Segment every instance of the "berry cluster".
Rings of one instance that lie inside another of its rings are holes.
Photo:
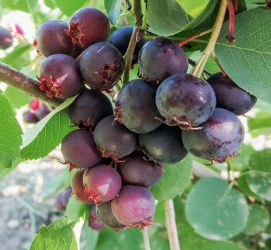
[[[256,98],[243,90],[221,73],[215,74],[205,81],[187,73],[188,59],[184,51],[178,45],[166,38],[158,37],[147,42],[143,40],[137,43],[133,63],[139,63],[140,78],[129,81],[120,90],[115,100],[111,102],[105,92],[110,92],[120,79],[124,69],[124,57],[134,28],[129,26],[121,28],[112,34],[107,42],[109,34],[109,23],[107,17],[95,8],[83,8],[74,13],[69,24],[56,20],[51,20],[42,24],[38,30],[35,42],[40,53],[46,56],[41,66],[39,75],[40,87],[50,97],[66,98],[79,93],[76,99],[67,109],[70,119],[79,128],[65,136],[61,144],[61,150],[65,161],[77,170],[72,178],[71,185],[73,195],[80,201],[87,204],[96,204],[97,215],[101,222],[116,229],[138,227],[142,228],[151,224],[155,208],[155,200],[149,188],[160,180],[163,172],[163,164],[174,164],[184,159],[189,152],[195,156],[214,162],[223,162],[230,156],[234,156],[241,146],[244,136],[244,128],[237,116],[246,113],[256,103]]]
[[[29,103],[29,110],[28,110],[23,113],[23,119],[25,123],[36,123],[40,121],[42,119],[48,114],[50,113],[52,108],[48,106],[39,100],[35,99],[31,99]]]

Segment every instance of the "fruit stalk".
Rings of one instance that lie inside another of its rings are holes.
[[[129,80],[129,75],[132,63],[133,56],[137,41],[137,34],[140,30],[142,25],[142,11],[141,0],[134,0],[134,20],[135,24],[134,25],[134,29],[128,46],[127,51],[125,55],[125,68],[124,72],[123,81],[124,84],[128,82]]]
[[[144,247],[145,250],[151,250],[150,245],[148,234],[147,227],[144,227],[142,230],[143,235]]]
[[[202,73],[206,63],[210,55],[214,50],[216,42],[220,33],[224,19],[227,8],[228,2],[227,0],[221,0],[220,6],[216,20],[214,25],[212,29],[213,29],[211,36],[205,49],[200,59],[194,69],[192,75],[197,76],[195,77],[200,77]]]
[[[39,88],[40,83],[37,81],[27,76],[21,72],[3,63],[0,63],[0,81],[1,81],[18,89],[27,94],[39,99],[40,100],[52,106],[56,106],[60,105],[63,100],[58,99],[54,98],[48,98]]]
[[[166,224],[168,235],[170,245],[170,249],[173,250],[180,250],[180,245],[179,243],[177,230],[175,218],[175,214],[173,200],[166,200],[164,204],[165,205],[166,223]]]

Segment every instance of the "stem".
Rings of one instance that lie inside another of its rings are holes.
[[[202,55],[202,56],[198,62],[192,74],[193,75],[197,77],[200,77],[202,73],[206,63],[210,55],[214,50],[216,42],[220,33],[224,19],[226,10],[227,8],[227,0],[221,0],[220,6],[216,20],[214,25],[212,29],[212,33],[207,45]]]
[[[228,33],[226,37],[229,42],[229,44],[232,44],[235,40],[234,28],[235,24],[235,12],[234,7],[232,1],[233,0],[228,0],[228,4],[227,6],[229,14],[229,20]]]
[[[146,250],[151,250],[149,240],[148,234],[147,227],[143,227],[142,231],[143,233],[144,248]]]
[[[171,250],[180,250],[180,246],[178,238],[177,228],[176,224],[175,217],[174,205],[172,200],[166,200],[164,206],[165,204],[166,222],[166,226],[167,228],[169,241]]]
[[[213,53],[212,51],[212,56],[214,60],[219,68],[223,75],[223,76],[227,76],[227,74],[223,69],[217,58],[214,51]]]
[[[40,83],[37,81],[25,75],[21,72],[3,63],[0,63],[0,81],[4,81],[3,82],[16,88],[27,94],[32,96],[48,104],[53,106],[57,106],[61,104],[64,100],[59,99],[55,98],[50,98],[46,96],[44,92],[42,92],[39,88]]]
[[[136,46],[137,41],[138,43],[137,37],[137,33],[140,32],[142,24],[142,17],[141,0],[134,0],[134,10],[135,22],[133,31],[126,54],[125,55],[125,68],[124,72],[123,83],[126,84],[129,80],[129,75],[132,63],[135,48]]]
[[[208,30],[201,32],[190,37],[178,43],[178,46],[182,47],[182,46],[191,41],[197,38],[207,34],[213,31],[211,30],[213,29],[208,29]]]

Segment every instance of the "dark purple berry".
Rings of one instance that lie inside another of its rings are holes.
[[[123,186],[118,196],[111,201],[111,205],[112,211],[117,220],[121,223],[127,227],[143,228],[152,224],[152,218],[154,214],[155,210],[155,200],[152,194],[148,188],[139,186],[129,185],[125,185],[127,186]]]
[[[186,73],[188,68],[188,59],[185,53],[182,48],[175,43],[168,39],[163,37],[159,37],[154,39],[147,42],[142,48],[139,54],[138,61],[142,75],[143,80],[156,84],[161,82],[168,77],[175,74],[179,74]]]
[[[66,208],[66,206],[63,202],[63,197],[64,193],[65,192],[61,191],[57,194],[56,198],[55,203],[54,205],[57,210],[64,211]]]
[[[122,180],[125,184],[128,184],[140,186],[149,187],[156,184],[161,178],[163,173],[163,169],[161,165],[145,158],[143,153],[136,151],[133,152],[133,153],[123,158],[122,161],[118,162],[117,167],[117,168],[120,173]]]
[[[132,26],[122,26],[111,34],[109,41],[109,43],[113,44],[121,53],[123,55],[125,55],[126,52],[132,35],[134,27]],[[144,44],[145,44],[145,40],[143,39],[141,39],[138,43],[137,41],[135,48],[133,56],[133,64],[137,63],[139,52]]]
[[[0,49],[4,50],[7,49],[12,46],[13,42],[13,37],[10,31],[2,27],[0,27]]]
[[[95,128],[93,133],[95,142],[101,152],[103,157],[111,157],[116,160],[130,154],[135,150],[137,141],[137,135],[118,122],[113,116],[108,116],[100,121]]]
[[[94,202],[91,198],[87,192],[85,192],[85,188],[83,184],[83,177],[84,171],[76,171],[72,177],[71,183],[72,193],[76,198],[78,200],[86,204],[94,204]]]
[[[86,84],[93,89],[109,89],[113,87],[121,78],[121,76],[124,70],[125,63],[123,57],[116,47],[111,44],[107,42],[100,42],[94,44],[90,46],[86,49],[84,51],[81,55],[80,62],[80,68],[83,76],[86,81]]]
[[[46,58],[42,63],[40,69],[40,73],[38,79],[41,83],[40,88],[42,91],[46,91],[47,96],[50,97],[67,98],[73,96],[79,92],[83,87],[83,83],[84,81],[80,71],[79,64],[70,56],[63,54],[55,54]]]
[[[96,126],[99,121],[108,116],[113,115],[113,108],[111,103],[107,96],[101,92],[97,90],[85,88],[78,96],[73,103],[69,105],[67,110],[69,117],[73,123],[77,126],[87,128],[92,128],[92,129]]]
[[[232,112],[237,115],[242,115],[248,112],[255,104],[257,100],[255,96],[250,94],[241,88],[227,76],[225,76],[220,72],[213,75],[206,80],[212,87],[216,95],[217,107],[226,109]]]
[[[99,231],[105,227],[104,223],[100,220],[97,214],[96,207],[96,206],[97,205],[93,204],[89,206],[89,210],[88,225],[90,228],[94,230]]]
[[[40,53],[47,57],[54,54],[63,54],[72,55],[73,51],[75,50],[75,46],[72,41],[72,39],[68,36],[66,32],[68,29],[68,24],[60,20],[52,19],[54,20],[49,20],[41,24],[38,29],[36,35],[35,43],[37,47],[39,53]]]
[[[83,183],[85,187],[85,191],[96,204],[98,204],[111,200],[115,197],[116,197],[120,190],[121,186],[121,178],[118,172],[112,167],[108,165],[97,165],[93,167],[88,169],[84,172],[83,179]]]
[[[47,105],[43,103],[41,105],[35,112],[36,115],[39,119],[40,120],[47,116],[51,111]]]
[[[188,153],[183,144],[181,135],[183,131],[179,127],[175,126],[176,127],[170,127],[165,125],[161,125],[161,126],[154,130],[148,133],[139,135],[139,144],[143,152],[151,159],[157,162],[163,163],[172,164],[176,163],[184,159]]]
[[[101,161],[101,154],[98,149],[94,141],[92,133],[87,130],[79,129],[80,130],[75,130],[66,135],[62,141],[61,146],[61,151],[63,155],[64,159],[72,165],[78,168],[88,168],[93,166],[97,164]]]
[[[25,123],[36,123],[40,120],[35,113],[35,112],[32,111],[32,110],[28,110],[24,112],[23,115],[23,119]]]
[[[99,10],[95,8],[81,8],[72,15],[67,33],[72,39],[73,43],[84,48],[86,48],[94,43],[106,41],[108,37],[110,28],[109,21],[106,15]]]
[[[104,224],[112,228],[116,231],[118,231],[123,228],[124,228],[124,225],[119,222],[114,215],[112,211],[111,205],[111,201],[107,201],[109,202],[103,202],[103,203],[96,206],[97,214],[100,221]]]
[[[62,197],[62,202],[65,206],[66,207],[68,203],[70,197],[72,193],[72,189],[70,185],[69,187],[62,191],[62,194],[63,192],[61,199]]]
[[[185,148],[193,155],[214,162],[224,162],[229,157],[235,156],[236,151],[240,148],[244,138],[244,128],[241,122],[235,114],[225,109],[220,108],[216,108],[213,113],[211,117],[204,123],[199,126],[203,127],[199,130],[182,131],[182,137]]]
[[[161,123],[161,116],[158,111],[156,106],[155,101],[156,88],[153,86],[139,79],[135,79],[137,80],[132,80],[126,84],[125,84],[118,94],[116,103],[116,107],[115,111],[119,122],[122,123],[130,130],[137,133],[146,133],[151,131],[157,128]],[[156,119],[160,117],[160,120]]]
[[[156,97],[156,104],[159,111],[162,116],[166,118],[165,123],[169,125],[179,125],[183,129],[192,129],[197,126],[204,122],[211,116],[214,109],[216,105],[216,101],[215,94],[212,88],[207,82],[192,75],[186,74],[179,74],[166,78],[160,85],[157,90]]]

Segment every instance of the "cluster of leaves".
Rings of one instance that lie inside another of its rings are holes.
[[[164,166],[165,171],[161,181],[150,189],[158,202],[153,225],[149,230],[151,247],[158,249],[169,249],[165,223],[164,202],[173,198],[180,243],[183,249],[251,249],[256,246],[260,249],[271,249],[271,239],[261,238],[261,232],[271,236],[270,212],[271,208],[271,149],[265,148],[256,151],[249,142],[243,145],[240,156],[228,160],[226,164],[211,165],[211,177],[191,180],[192,169],[195,164],[204,166],[191,156],[177,164]],[[218,62],[228,75],[240,86],[258,98],[258,111],[256,116],[247,118],[248,124],[248,134],[253,138],[261,136],[267,141],[270,132],[271,116],[271,87],[269,83],[271,76],[269,63],[271,55],[271,28],[270,24],[271,10],[257,7],[252,1],[238,0],[238,13],[235,20],[236,42],[230,46],[225,38],[228,30],[228,20],[224,23],[215,48],[215,52]],[[42,159],[59,144],[67,133],[74,129],[64,109],[75,99],[69,98],[59,106],[45,118],[24,133],[15,115],[17,109],[28,103],[30,98],[8,85],[4,92],[0,92],[0,178],[5,177],[20,161]],[[82,220],[87,211],[85,206],[72,197],[69,202],[66,211],[67,217],[62,217],[48,227],[42,226],[32,245],[32,249],[40,249],[46,244],[48,249],[62,249],[65,245],[71,249],[77,249],[79,244],[78,234],[81,230],[89,249],[126,249],[127,244],[132,249],[142,249],[140,230],[130,230],[117,233],[107,227],[99,233],[87,230]],[[145,37],[166,36],[176,42],[213,27],[221,0],[182,1],[172,0],[148,0],[142,2],[144,15],[147,16],[148,32]],[[113,30],[124,24],[120,14],[133,24],[132,11],[126,11],[121,0],[88,1],[84,0],[44,0],[38,4],[33,0],[2,0],[0,6],[4,11],[2,15],[10,11],[19,10],[30,14],[36,27],[47,19],[58,18],[68,20],[71,13],[84,6],[93,6],[107,13]],[[27,41],[22,40],[9,51],[1,61],[31,76],[35,76],[31,54],[36,49]],[[43,199],[54,195],[57,191],[64,188],[69,178],[69,173],[65,170],[48,182],[43,191]],[[192,61],[197,61],[202,54],[210,37],[210,33],[191,42],[184,48]],[[220,69],[210,57],[205,67],[208,72],[215,73]],[[234,179],[225,180],[219,175],[222,171],[237,174]],[[46,6],[47,11],[42,11],[41,4]]]

